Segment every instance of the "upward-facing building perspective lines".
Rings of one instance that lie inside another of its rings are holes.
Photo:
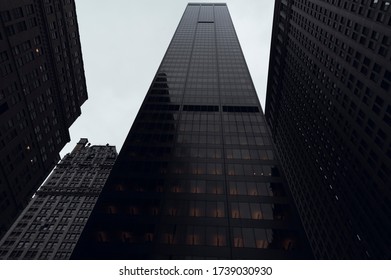
[[[186,8],[166,53],[160,65],[112,170],[72,256],[75,259],[291,259],[312,257],[301,224],[274,151],[267,125],[257,96],[226,4],[218,3],[189,3]]]
[[[313,251],[316,258],[327,259],[391,259],[391,254],[391,159],[391,2],[384,0],[364,0],[360,1],[332,0],[313,1],[309,0],[277,0],[275,6],[266,105],[266,115],[281,162]]]

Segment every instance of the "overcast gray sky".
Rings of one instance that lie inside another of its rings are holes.
[[[88,99],[81,108],[82,114],[70,128],[71,140],[61,152],[61,156],[71,151],[80,138],[88,138],[92,145],[115,145],[119,151],[126,137],[178,24],[188,2],[193,1],[183,0],[76,0],[76,7],[88,93]],[[236,31],[261,103],[264,109],[271,33],[274,5],[274,0],[226,0]],[[204,2],[222,2],[205,0]]]

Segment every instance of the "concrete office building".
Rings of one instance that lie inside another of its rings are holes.
[[[117,154],[115,147],[107,145],[102,146],[96,145],[90,146],[87,139],[82,138],[71,153],[67,154],[57,165],[53,172],[37,192],[24,210],[0,242],[0,259],[69,259],[75,245],[85,225],[115,161]]]
[[[391,252],[391,153],[391,12],[390,1],[376,0],[349,1],[343,0],[323,0],[319,1],[305,0],[277,0],[275,6],[266,106],[266,115],[284,172],[296,203],[307,235],[316,258],[325,259],[391,259]]]
[[[59,152],[70,139],[68,129],[81,113],[80,108],[87,98],[85,78],[74,2],[70,0],[47,0],[43,1],[23,0],[0,1],[0,238],[27,204],[31,197],[60,159]]]

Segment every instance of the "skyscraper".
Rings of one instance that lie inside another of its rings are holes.
[[[391,15],[390,1],[365,0],[361,1],[329,0],[316,1],[306,0],[278,0],[275,6],[266,106],[266,114],[284,171],[312,248],[317,258],[348,259],[391,259],[391,182],[390,178],[391,170]]]
[[[56,166],[49,178],[44,183],[0,242],[0,259],[69,259],[75,245],[82,231],[116,159],[117,153],[115,147],[107,145],[102,146],[96,145],[90,146],[88,139],[82,138],[71,153],[67,154]]]
[[[303,237],[300,223],[286,187],[276,159],[262,111],[226,5],[221,3],[211,4],[190,3],[187,7],[120,153],[117,160],[72,256],[76,259],[207,259],[311,258],[306,241]]]
[[[87,98],[87,94],[74,1],[68,0],[34,1],[30,0],[0,1],[0,238],[27,204],[31,197],[59,160],[59,152],[70,139],[68,128],[80,114],[80,107]]]

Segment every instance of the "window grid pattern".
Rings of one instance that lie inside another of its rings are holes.
[[[270,125],[277,148],[313,250],[318,258],[388,258],[389,253],[382,249],[390,246],[387,237],[391,229],[384,230],[390,213],[391,192],[384,187],[389,185],[391,164],[390,142],[391,128],[387,111],[389,106],[391,59],[389,51],[391,23],[389,9],[390,1],[310,1],[297,1],[282,1],[278,3],[273,30],[272,50],[266,107],[266,117]]]
[[[306,253],[305,241],[300,237],[300,225],[288,193],[274,153],[269,133],[226,5],[189,4],[147,94],[89,222],[74,253],[73,258],[134,258],[189,259],[215,258],[219,259],[258,258],[287,258]]]
[[[66,155],[58,164],[51,175],[36,193],[27,206],[0,242],[0,259],[69,259],[72,252],[87,221],[117,156],[115,146],[87,146],[88,139],[82,139],[71,153]]]

